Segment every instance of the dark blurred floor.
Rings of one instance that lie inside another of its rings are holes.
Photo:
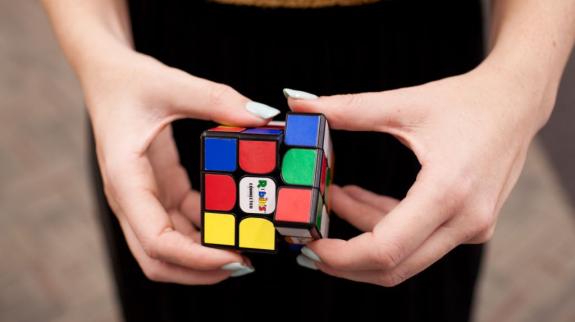
[[[64,62],[39,4],[31,0],[0,0],[0,322],[55,321],[118,321],[118,310],[100,234],[95,217],[86,171],[85,118],[80,90],[69,67]],[[500,217],[496,234],[490,245],[479,294],[476,322],[545,321],[575,321],[575,241],[574,212],[569,203],[569,194],[559,183],[563,179],[568,187],[575,186],[575,172],[570,169],[568,154],[560,152],[575,148],[572,142],[574,128],[569,123],[573,121],[573,95],[565,86],[560,101],[559,120],[544,132],[543,140],[537,141],[530,152],[524,173]],[[574,70],[567,77],[575,77]],[[560,173],[551,165],[557,165]]]

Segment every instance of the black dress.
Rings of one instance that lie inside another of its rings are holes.
[[[218,4],[197,0],[133,0],[129,2],[136,49],[155,57],[166,64],[182,69],[194,75],[230,85],[249,98],[286,110],[286,104],[281,89],[286,87],[304,90],[320,95],[383,90],[419,84],[468,71],[478,64],[483,56],[482,18],[480,0],[428,1],[387,1],[355,7],[338,7],[318,9],[269,9]],[[482,252],[481,246],[460,246],[424,272],[394,288],[387,288],[339,279],[298,266],[295,260],[296,253],[285,252],[278,256],[262,254],[249,255],[256,269],[255,273],[210,286],[185,286],[152,282],[146,279],[126,246],[122,233],[103,196],[97,169],[94,162],[93,172],[101,208],[101,217],[106,235],[124,315],[127,321],[265,321],[274,320],[331,321],[344,319],[394,321],[468,321]],[[391,136],[385,134],[334,131],[333,139],[336,163],[335,184],[357,184],[378,193],[402,198],[413,182],[420,167],[414,155]],[[199,134],[211,124],[190,119],[174,123],[174,133],[182,161],[195,188],[199,180]],[[334,237],[349,238],[360,232],[333,215],[329,233]]]

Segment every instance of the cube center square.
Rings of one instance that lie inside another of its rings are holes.
[[[244,176],[239,183],[239,198],[240,208],[244,213],[255,214],[271,214],[275,211],[276,205],[276,183],[272,178]]]
[[[333,160],[328,124],[323,114],[287,113],[285,125],[276,123],[257,128],[247,128],[228,126],[219,126],[204,132],[201,137],[201,187],[202,244],[211,247],[272,253],[277,251],[279,243],[304,244],[315,239],[327,237],[329,220],[328,215],[329,209],[325,199],[330,182]]]

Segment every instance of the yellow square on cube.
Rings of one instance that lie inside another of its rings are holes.
[[[273,223],[267,219],[250,217],[242,220],[239,225],[239,247],[246,248],[268,250],[275,250],[275,229]]]
[[[210,244],[226,245],[233,246],[235,245],[235,216],[232,214],[227,214],[204,212],[203,232],[204,242]]]

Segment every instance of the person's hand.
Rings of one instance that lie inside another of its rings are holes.
[[[381,92],[329,96],[316,98],[303,92],[286,90],[291,110],[299,112],[324,113],[333,129],[385,132],[392,134],[414,152],[422,166],[415,183],[401,202],[355,187],[333,188],[331,197],[334,213],[366,232],[349,240],[323,239],[309,243],[298,260],[308,267],[313,266],[328,274],[352,280],[387,286],[395,286],[423,270],[460,244],[487,242],[492,236],[499,211],[516,182],[524,164],[528,147],[534,136],[548,118],[555,97],[528,80],[491,66],[482,66],[466,74],[413,87]]]
[[[199,194],[192,190],[185,170],[181,167],[171,131],[170,121],[186,117],[242,126],[262,126],[280,111],[251,101],[229,87],[192,76],[184,72],[167,66],[149,57],[131,52],[122,57],[115,56],[112,61],[81,76],[95,136],[98,160],[107,199],[118,219],[131,251],[146,276],[152,280],[185,284],[210,284],[219,282],[231,276],[238,276],[253,272],[250,261],[236,252],[203,247],[200,242],[198,229],[200,225]]]

